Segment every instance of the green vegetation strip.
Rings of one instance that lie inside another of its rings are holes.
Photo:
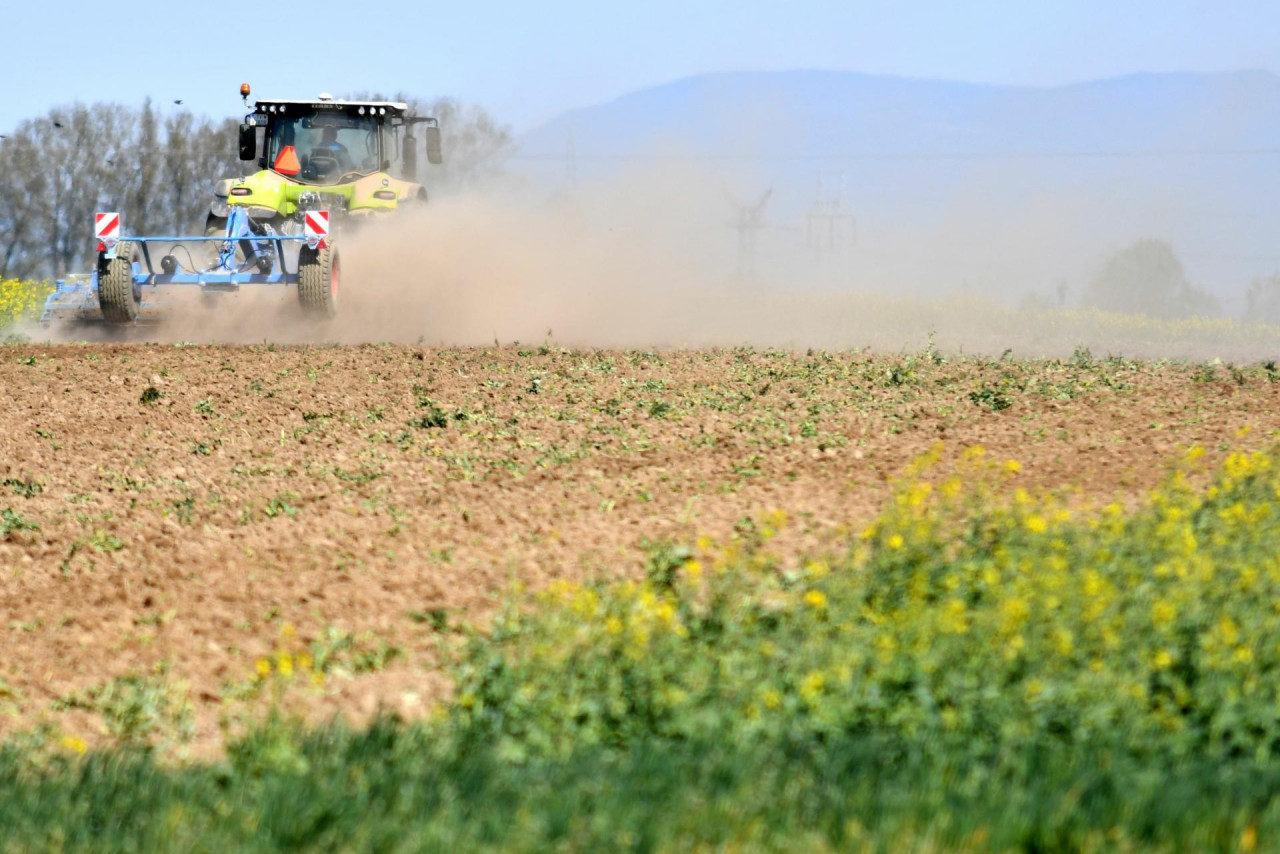
[[[926,459],[872,527],[848,534],[824,554],[798,559],[771,551],[783,514],[743,523],[726,543],[650,543],[647,580],[593,585],[563,584],[516,600],[458,655],[454,702],[429,721],[310,731],[275,717],[232,745],[224,761],[167,768],[143,750],[104,752],[77,758],[27,739],[0,752],[0,850],[553,850],[1102,850],[1252,851],[1280,846],[1280,469],[1271,453],[1233,454],[1210,479],[1196,472],[1195,449],[1137,510],[1111,506],[1087,512],[1015,488],[1018,465],[1009,461],[995,474],[975,453],[958,476],[932,483]]]

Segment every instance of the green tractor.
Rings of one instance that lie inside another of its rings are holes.
[[[204,232],[210,236],[226,235],[233,208],[244,214],[254,234],[302,235],[308,211],[327,211],[332,221],[330,238],[318,248],[302,247],[299,270],[299,295],[304,306],[331,316],[336,312],[338,273],[334,238],[343,231],[426,203],[428,191],[418,182],[419,126],[429,164],[442,164],[440,128],[435,118],[410,115],[408,105],[400,102],[340,100],[323,93],[313,100],[256,100],[240,128],[239,155],[242,161],[256,163],[260,170],[246,177],[218,181]],[[241,240],[237,256],[245,262],[253,262],[253,243]],[[249,107],[250,85],[242,84],[241,95]]]
[[[218,182],[206,229],[222,232],[231,206],[242,206],[253,224],[271,224],[277,232],[300,231],[303,211],[323,207],[341,221],[358,222],[426,202],[427,192],[418,181],[416,126],[422,125],[428,163],[442,164],[440,131],[436,118],[411,116],[405,102],[337,100],[324,93],[314,100],[258,100],[240,128],[239,153],[241,161],[256,161],[260,171],[249,176]],[[245,83],[240,90],[248,107],[249,86]]]
[[[239,159],[257,163],[259,170],[250,176],[219,181],[202,236],[138,235],[126,232],[119,212],[96,212],[93,235],[98,244],[98,267],[91,275],[62,281],[47,300],[42,322],[133,324],[162,320],[165,305],[143,298],[162,286],[195,286],[211,301],[244,285],[295,285],[302,310],[313,318],[332,318],[337,314],[340,274],[337,237],[355,224],[388,216],[400,209],[424,204],[428,195],[417,179],[418,138],[413,132],[421,125],[428,162],[442,163],[440,132],[436,118],[411,116],[406,103],[338,100],[323,94],[314,100],[257,100],[240,128]],[[207,262],[197,266],[193,253],[176,249],[198,243],[209,247]],[[240,93],[249,109],[250,85],[242,84]]]

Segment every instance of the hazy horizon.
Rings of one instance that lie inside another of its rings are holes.
[[[304,97],[318,92],[405,91],[426,97],[447,95],[482,104],[520,133],[573,108],[602,103],[626,93],[701,73],[817,69],[996,84],[1059,85],[1147,72],[1214,72],[1256,69],[1280,74],[1280,6],[1251,0],[1224,5],[1193,1],[1134,0],[1120,6],[1099,0],[1029,4],[981,0],[961,5],[941,2],[840,2],[836,0],[798,0],[782,9],[767,0],[712,0],[690,6],[673,0],[656,0],[641,7],[605,7],[579,0],[533,6],[423,8],[406,0],[389,0],[369,16],[352,15],[350,4],[318,0],[302,8],[266,5],[235,16],[224,27],[202,7],[139,0],[113,9],[113,20],[127,23],[120,36],[104,39],[104,20],[95,14],[68,15],[56,5],[20,4],[8,13],[9,32],[57,35],[53,59],[47,39],[12,38],[6,56],[12,68],[33,71],[0,102],[0,134],[55,105],[76,101],[138,103],[149,95],[161,106],[180,100],[195,113],[212,116],[234,115],[240,107],[236,88],[246,79],[261,93]],[[312,59],[307,50],[276,49],[330,26],[377,36],[389,24],[396,38],[349,38],[339,58]],[[118,44],[120,51],[103,51],[105,43]]]

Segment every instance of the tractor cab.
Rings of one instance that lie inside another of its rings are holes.
[[[323,94],[312,100],[256,100],[240,128],[239,151],[241,161],[256,162],[260,171],[237,180],[229,179],[217,185],[207,227],[212,232],[222,228],[232,207],[243,207],[255,227],[269,225],[283,232],[301,227],[303,211],[322,207],[343,216],[376,217],[401,208],[425,202],[427,195],[418,178],[418,150],[424,139],[427,159],[432,165],[442,163],[439,126],[436,118],[412,116],[406,103],[386,101],[347,101]],[[240,89],[249,108],[249,86]]]
[[[241,159],[257,159],[259,166],[298,183],[324,187],[353,182],[374,173],[386,172],[407,181],[417,181],[417,140],[412,132],[415,124],[426,124],[428,160],[439,162],[439,131],[434,119],[409,117],[407,104],[397,102],[336,100],[325,94],[313,101],[257,101],[241,129]],[[263,143],[258,156],[258,129]]]
[[[269,118],[265,138],[265,153],[260,165],[288,178],[315,185],[331,185],[381,171],[383,148],[394,150],[394,146],[383,144],[381,127],[377,117],[343,112],[315,112],[298,110],[304,114],[294,116],[280,115]]]

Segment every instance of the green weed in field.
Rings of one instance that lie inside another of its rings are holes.
[[[8,540],[14,532],[39,531],[41,527],[10,508],[5,508],[0,513],[0,540]]]

